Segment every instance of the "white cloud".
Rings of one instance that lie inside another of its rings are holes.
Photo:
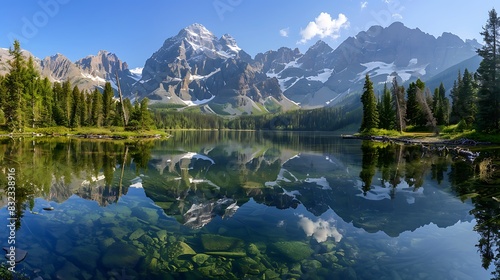
[[[366,0],[365,2],[361,2],[361,9],[363,9],[367,7],[368,3]]]
[[[325,12],[321,12],[319,16],[315,18],[315,21],[309,23],[306,28],[301,30],[300,35],[301,33],[302,38],[298,43],[305,43],[318,35],[321,38],[329,37],[333,39],[337,39],[340,35],[340,29],[349,27],[349,22],[347,18],[343,13],[339,14],[337,19],[332,19],[331,15]]]
[[[318,221],[314,222],[310,219],[300,214],[300,219],[298,223],[301,228],[303,229],[307,236],[311,236],[316,239],[319,243],[326,241],[328,237],[333,237],[336,242],[340,242],[343,236],[338,231],[334,225],[332,225],[327,221],[320,219]]]
[[[403,16],[402,15],[398,13],[394,13],[393,15],[392,13],[392,18],[396,20],[402,20],[403,18]]]
[[[288,37],[289,35],[289,28],[283,28],[285,29],[281,29],[279,32],[282,37]]]

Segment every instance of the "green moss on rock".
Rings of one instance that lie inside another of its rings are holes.
[[[275,252],[287,259],[291,261],[296,262],[309,258],[312,255],[313,251],[307,244],[297,241],[292,241],[288,242],[283,240],[282,242],[277,242],[273,243],[272,248]]]
[[[240,239],[232,237],[227,237],[218,235],[210,234],[203,234],[201,237],[203,248],[207,251],[231,251],[236,249],[240,249],[244,247],[244,242]]]

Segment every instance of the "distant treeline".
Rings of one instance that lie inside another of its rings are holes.
[[[361,109],[347,113],[341,108],[321,108],[310,110],[298,110],[277,114],[253,115],[248,115],[231,118],[223,117],[216,115],[211,115],[192,112],[172,111],[155,110],[153,119],[157,128],[166,129],[219,129],[264,130],[303,131],[331,131],[340,129],[352,123],[359,123],[361,113]]]

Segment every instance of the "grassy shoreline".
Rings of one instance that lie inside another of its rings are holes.
[[[384,136],[399,139],[410,139],[428,143],[458,140],[459,139],[468,139],[483,143],[500,144],[500,133],[493,134],[481,133],[474,130],[462,130],[457,128],[456,124],[451,126],[443,127],[439,133],[420,131],[410,131],[400,132],[393,130],[373,129],[367,132],[353,134],[356,136],[364,136],[368,137],[373,136],[377,136],[381,137]]]
[[[15,137],[75,137],[80,138],[103,139],[136,139],[165,138],[170,136],[166,131],[153,129],[151,130],[131,131],[127,131],[122,127],[86,127],[78,128],[56,127],[49,127],[45,128],[27,128],[22,132],[9,132],[4,130],[0,130],[0,138]]]

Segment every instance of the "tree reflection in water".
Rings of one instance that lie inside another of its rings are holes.
[[[390,196],[394,200],[396,193],[395,188],[404,181],[415,190],[422,186],[426,172],[430,170],[432,179],[441,184],[447,171],[452,189],[463,201],[471,198],[474,208],[469,212],[476,218],[476,225],[474,229],[480,236],[480,240],[476,246],[482,257],[482,264],[484,269],[489,269],[491,265],[495,266],[492,279],[500,279],[500,171],[496,170],[500,156],[491,152],[486,156],[479,157],[472,163],[462,158],[436,151],[424,151],[418,146],[408,146],[394,145],[364,141],[361,147],[362,151],[362,169],[359,175],[362,182],[362,189],[365,196],[373,189],[373,178],[378,168],[382,177],[380,181],[382,186],[386,186],[386,182],[391,187]]]
[[[405,194],[410,200],[420,193],[426,179],[435,180],[443,190],[451,190],[463,200],[471,199],[474,208],[471,212],[477,223],[475,230],[482,236],[477,245],[482,256],[484,269],[495,266],[494,278],[500,280],[500,204],[499,175],[491,172],[493,166],[489,159],[477,158],[473,164],[441,153],[424,150],[419,146],[404,146],[385,143],[362,142],[360,156],[349,159],[361,165],[360,172],[350,175],[345,171],[351,164],[348,158],[353,151],[327,137],[300,138],[290,134],[278,134],[266,137],[255,137],[258,141],[247,143],[237,133],[231,140],[215,135],[202,139],[182,134],[177,143],[84,141],[77,139],[47,139],[31,141],[7,139],[0,141],[0,165],[4,168],[16,168],[16,200],[17,228],[21,228],[21,220],[26,210],[32,211],[35,197],[43,197],[49,201],[62,202],[74,194],[86,199],[95,200],[101,206],[115,204],[128,190],[130,182],[142,177],[146,195],[167,213],[183,224],[187,218],[198,218],[195,227],[204,225],[215,216],[231,215],[226,208],[236,209],[252,199],[256,202],[281,209],[297,208],[300,203],[314,216],[319,216],[330,208],[346,221],[369,232],[382,230],[392,237],[429,223],[447,226],[449,221],[456,223],[460,211],[444,213],[452,218],[428,215],[412,224],[406,222],[407,217],[379,204],[349,204],[354,194],[343,184],[358,176],[361,182],[359,196],[370,197],[382,189],[384,197],[394,201]],[[419,211],[432,211],[444,205],[435,205],[441,197],[437,195],[419,203]],[[314,236],[313,228],[326,225],[321,219],[315,221],[302,219],[302,225],[308,225],[306,232]],[[319,141],[323,150],[297,155],[316,146]],[[193,204],[202,210],[207,209],[208,216],[194,212]],[[361,213],[372,219],[370,223],[359,219]],[[451,186],[441,185],[448,174]],[[0,183],[7,187],[6,176],[0,176]],[[329,236],[340,237],[332,228]],[[146,178],[139,176],[147,172]]]

